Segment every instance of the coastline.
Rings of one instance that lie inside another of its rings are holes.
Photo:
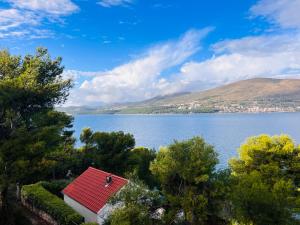
[[[288,113],[289,114],[300,113],[300,111],[296,111],[292,112],[288,111],[278,111],[276,112],[210,112],[204,113],[206,112],[196,113],[71,113],[69,114],[74,116],[79,115],[103,115],[101,116],[108,115],[115,115],[120,116],[124,115],[133,116],[153,116],[160,115],[164,116],[180,115],[184,116],[193,115],[208,115],[206,114],[212,115],[216,115],[221,114],[225,115],[244,114],[246,115],[247,114],[251,115],[256,114],[284,114]]]

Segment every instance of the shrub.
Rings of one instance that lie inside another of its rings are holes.
[[[61,198],[63,198],[63,195],[61,191],[71,182],[67,180],[57,180],[53,181],[49,181],[51,182],[46,181],[42,181],[38,183],[48,191],[57,196]]]
[[[21,194],[23,199],[30,204],[39,209],[47,213],[51,216],[61,225],[68,225],[81,224],[84,220],[84,218],[67,205],[65,203],[63,200],[46,190],[40,183],[35,183],[37,184],[27,185],[22,187]]]

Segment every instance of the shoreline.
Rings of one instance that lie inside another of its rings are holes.
[[[273,114],[290,113],[288,114],[300,113],[300,111],[291,112],[289,111],[280,111],[276,112],[211,112],[203,113],[205,112],[199,113],[67,113],[74,116],[79,115],[111,115],[111,116],[115,115],[120,116],[124,115],[137,116],[147,116],[166,115],[164,116],[173,115],[180,115],[184,116],[193,115],[207,115],[205,114],[213,115],[217,115],[221,114],[224,115],[243,114],[247,114],[251,115],[258,114]]]

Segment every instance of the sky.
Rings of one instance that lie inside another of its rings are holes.
[[[300,0],[184,0],[27,0],[0,0],[0,49],[6,49],[16,55],[34,54],[36,47],[46,47],[53,58],[61,55],[65,69],[62,77],[73,79],[74,85],[65,106],[98,105],[145,100],[156,96],[188,91],[199,91],[241,80],[259,77],[284,78],[300,78]]]

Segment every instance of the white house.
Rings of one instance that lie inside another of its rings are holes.
[[[78,177],[63,190],[64,200],[67,204],[85,218],[85,222],[96,222],[101,225],[104,221],[112,212],[116,206],[113,206],[108,203],[110,197],[118,193],[120,189],[128,183],[127,179],[111,174],[104,171],[89,167],[85,172]]]

